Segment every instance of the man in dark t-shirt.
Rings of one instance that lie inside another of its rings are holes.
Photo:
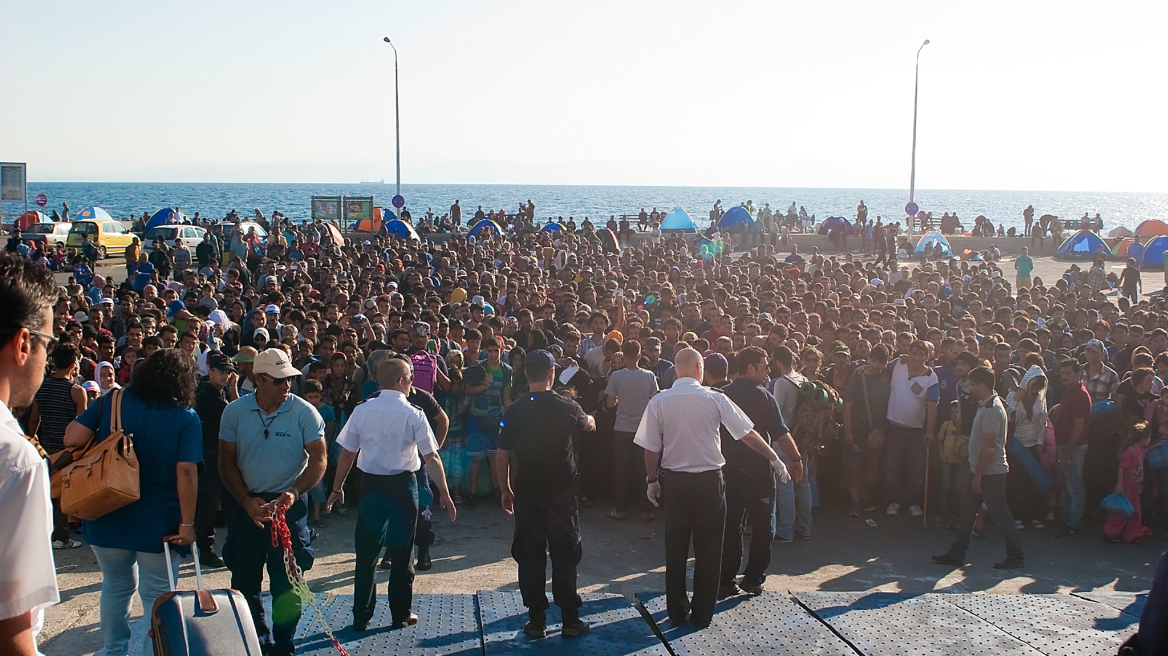
[[[529,619],[523,630],[528,636],[542,638],[546,633],[545,615],[548,603],[545,591],[547,557],[551,557],[553,597],[563,616],[562,634],[566,637],[585,635],[591,630],[577,615],[582,601],[576,589],[576,569],[582,554],[578,507],[573,484],[576,474],[572,435],[575,430],[595,431],[595,421],[575,402],[551,390],[555,379],[555,359],[547,350],[535,350],[525,356],[524,367],[530,390],[529,394],[509,406],[504,413],[499,439],[497,460],[503,509],[516,517],[512,553],[517,563],[519,583],[524,605],[529,608]],[[511,487],[509,472],[512,457],[517,465],[514,491]]]
[[[205,383],[198,389],[195,399],[195,409],[201,423],[203,443],[203,461],[205,465],[199,473],[195,520],[195,531],[201,564],[208,567],[220,568],[225,566],[221,558],[214,553],[214,524],[219,506],[222,487],[218,465],[219,434],[222,415],[228,404],[239,397],[237,386],[238,376],[231,358],[218,351],[210,351],[207,356],[208,375]]]

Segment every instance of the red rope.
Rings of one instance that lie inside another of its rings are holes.
[[[278,506],[271,521],[271,532],[272,546],[283,551],[287,575],[294,591],[313,608],[326,634],[341,656],[350,656],[328,625],[312,594],[303,578],[302,573],[296,561],[291,539],[291,533],[285,519],[285,509]]]

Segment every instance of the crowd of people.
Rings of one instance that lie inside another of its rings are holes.
[[[602,503],[612,521],[657,521],[664,496],[670,618],[708,625],[715,597],[762,591],[772,544],[812,539],[816,513],[841,512],[862,526],[871,513],[907,514],[954,529],[957,540],[937,561],[961,566],[966,546],[993,520],[1007,538],[1006,569],[1024,566],[1020,532],[1055,527],[1073,536],[1093,525],[1111,542],[1137,542],[1149,535],[1154,507],[1168,519],[1168,454],[1168,348],[1168,309],[1161,298],[1118,296],[1080,270],[1049,284],[1025,271],[1009,274],[993,261],[946,261],[910,267],[877,248],[880,258],[787,254],[766,243],[732,254],[703,251],[693,235],[665,233],[615,246],[590,229],[537,232],[514,220],[501,235],[409,242],[389,235],[336,238],[320,222],[294,226],[274,214],[266,240],[225,223],[182,266],[142,253],[127,257],[126,272],[34,287],[45,312],[7,315],[0,330],[7,350],[45,347],[34,395],[9,397],[12,432],[32,436],[47,457],[107,438],[118,412],[142,462],[141,500],[81,527],[102,568],[102,635],[110,654],[126,653],[130,599],[136,590],[146,608],[166,586],[162,541],[198,549],[204,566],[229,568],[271,653],[288,653],[301,610],[267,532],[277,512],[287,520],[298,565],[311,567],[313,532],[330,530],[333,516],[356,512],[402,532],[358,530],[355,627],[366,628],[374,609],[373,566],[392,570],[390,602],[395,624],[413,624],[408,595],[415,570],[430,569],[434,511],[492,505],[525,516],[577,517],[552,538],[515,534],[521,578],[543,562],[530,544],[549,544],[554,569],[579,563],[578,507]],[[562,416],[560,452],[541,452],[518,426],[535,409]],[[80,548],[76,524],[56,504],[50,527],[52,549]],[[387,423],[409,427],[402,448],[379,454],[376,443]],[[1125,496],[1135,511],[1119,518],[1096,509],[1112,491]],[[692,605],[685,592],[684,568],[691,534],[696,557]],[[548,601],[524,586],[536,634]],[[270,624],[260,601],[265,566],[275,600]],[[714,431],[687,443],[676,435],[706,422]],[[34,276],[4,254],[4,276]],[[564,466],[529,467],[525,486],[523,458]],[[546,492],[544,506],[521,505]],[[740,571],[747,526],[750,547]]]

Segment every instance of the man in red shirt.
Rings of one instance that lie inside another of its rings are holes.
[[[1059,466],[1062,471],[1063,486],[1062,519],[1067,533],[1071,535],[1078,534],[1085,506],[1085,491],[1083,479],[1083,465],[1087,447],[1085,434],[1091,411],[1091,398],[1080,378],[1080,364],[1071,358],[1060,365],[1060,377],[1066,391],[1059,404],[1050,410],[1056,439]]]

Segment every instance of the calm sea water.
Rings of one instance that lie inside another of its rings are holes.
[[[458,199],[467,218],[480,206],[515,212],[520,202],[534,201],[539,219],[550,217],[606,219],[609,215],[636,214],[641,208],[667,210],[684,207],[700,226],[707,224],[710,207],[720,198],[724,210],[747,200],[784,211],[793,201],[821,219],[831,216],[854,218],[858,201],[864,200],[871,215],[903,221],[907,190],[752,187],[672,187],[540,185],[402,185],[402,193],[415,218],[430,208],[441,215]],[[275,210],[296,221],[309,219],[311,195],[373,196],[378,205],[390,206],[394,184],[123,183],[29,182],[30,197],[43,192],[49,197],[48,209],[60,209],[64,200],[75,212],[88,205],[98,205],[120,219],[177,206],[190,216],[196,211],[212,218],[223,218],[232,208],[246,214],[259,207],[268,216]],[[943,212],[956,212],[968,229],[978,214],[1009,227],[1022,225],[1021,210],[1032,203],[1038,216],[1051,213],[1065,220],[1099,212],[1104,220],[1105,232],[1118,225],[1133,227],[1148,219],[1168,220],[1168,194],[1138,193],[947,190],[917,190],[915,199],[919,206],[939,218]],[[23,205],[7,202],[0,208],[6,217],[23,211]]]

